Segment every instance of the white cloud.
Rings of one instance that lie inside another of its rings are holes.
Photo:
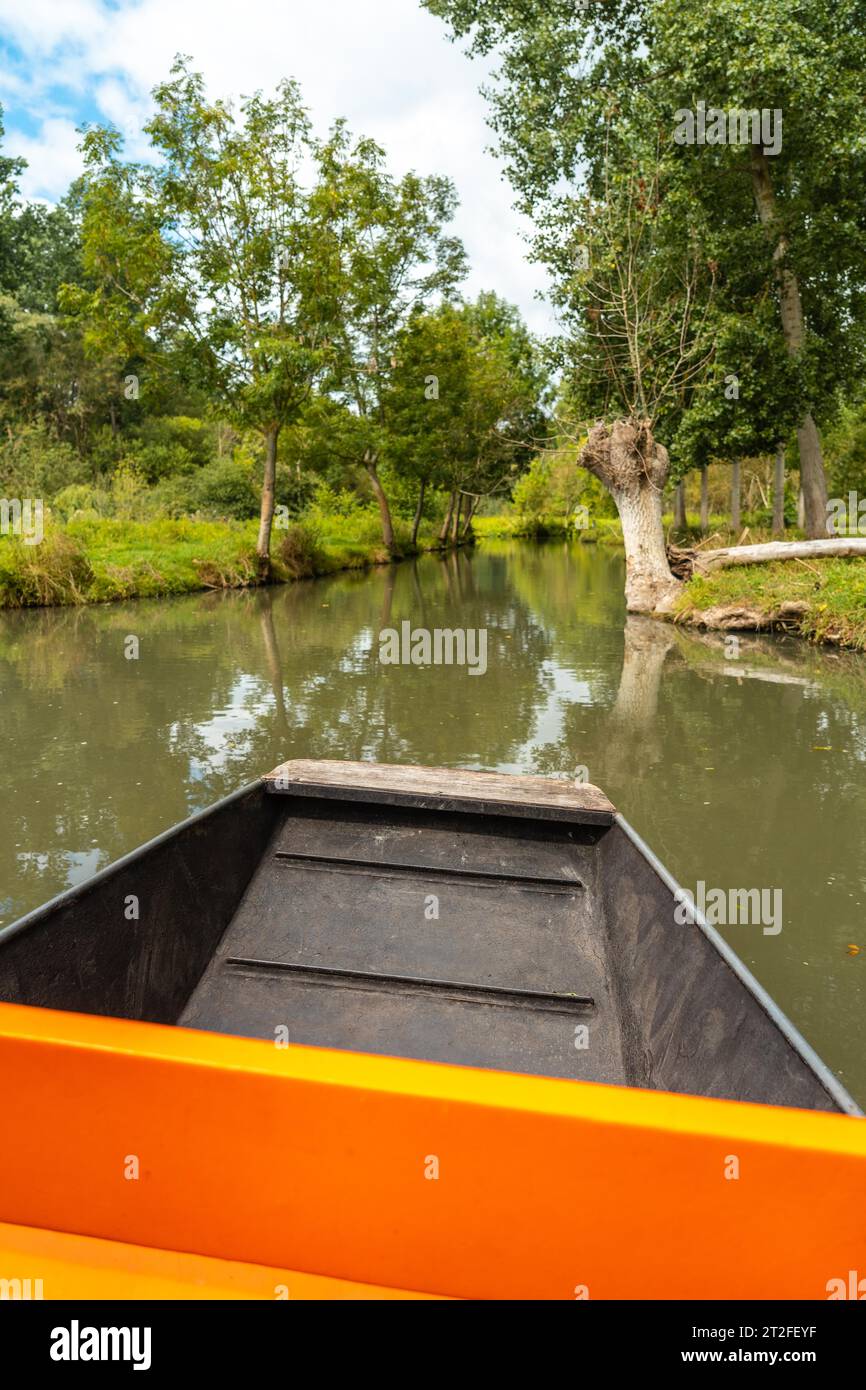
[[[393,171],[443,172],[454,180],[462,203],[455,229],[466,244],[473,270],[467,289],[492,288],[519,303],[533,328],[549,327],[549,312],[533,300],[533,291],[544,284],[541,269],[527,264],[511,193],[492,154],[484,101],[477,90],[485,72],[448,41],[446,27],[412,0],[216,0],[132,0],[110,9],[98,0],[0,0],[2,30],[21,48],[33,70],[30,115],[49,115],[38,138],[19,138],[17,151],[32,161],[27,186],[59,196],[78,167],[70,157],[66,129],[53,106],[59,83],[88,96],[89,103],[127,134],[132,156],[144,153],[136,134],[147,114],[151,88],[166,77],[175,52],[189,53],[214,94],[235,95],[273,87],[283,75],[297,78],[320,132],[338,115],[347,117],[352,130],[372,136],[386,148]],[[14,126],[15,93],[7,97],[7,126]],[[70,112],[70,126],[80,123],[82,111]]]
[[[6,148],[11,155],[24,157],[28,165],[20,180],[21,191],[26,198],[42,201],[54,200],[65,192],[71,181],[81,172],[81,158],[77,148],[79,139],[74,122],[63,118],[52,117],[43,121],[38,136],[29,136],[12,131],[6,141]]]
[[[49,54],[59,45],[68,42],[90,46],[112,17],[100,0],[0,0],[0,16],[5,32],[30,54]]]

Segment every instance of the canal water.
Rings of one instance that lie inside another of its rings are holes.
[[[0,614],[0,806],[0,926],[288,757],[362,759],[587,778],[601,786],[686,888],[712,890],[781,890],[781,931],[760,922],[719,928],[789,1016],[860,1101],[866,1101],[866,659],[779,639],[741,638],[738,645],[624,614],[622,558],[603,547],[574,544],[485,543],[475,552],[256,592],[211,594],[166,601]],[[486,671],[473,676],[469,667],[386,665],[379,661],[379,632],[408,621],[416,628],[486,629]]]

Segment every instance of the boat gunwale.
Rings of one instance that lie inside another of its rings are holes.
[[[801,1059],[810,1069],[833,1100],[845,1114],[855,1118],[864,1118],[864,1112],[844,1086],[832,1072],[721,934],[710,924],[696,905],[690,907],[690,918],[772,1021]],[[614,821],[664,884],[680,902],[685,896],[683,888],[639,834],[621,813],[617,812]]]
[[[139,846],[105,866],[81,882],[61,892],[0,930],[0,948],[24,930],[37,925],[49,914],[74,903],[79,897],[164,844],[186,828],[210,818],[232,803],[251,795],[257,790],[264,790],[264,779],[260,777],[223,797],[218,801],[170,826]]]

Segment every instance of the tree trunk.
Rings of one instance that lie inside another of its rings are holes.
[[[816,424],[811,414],[807,414],[797,431],[800,460],[804,507],[804,519],[806,534],[811,539],[828,537],[828,493],[821,445]]]
[[[364,466],[369,476],[379,509],[384,545],[389,551],[393,551],[395,547],[395,540],[391,515],[388,500],[378,475],[376,464],[376,456],[368,452],[364,459]]]
[[[700,517],[700,527],[702,534],[707,534],[709,527],[709,505],[708,482],[708,468],[704,464],[701,469]]]
[[[591,429],[579,461],[602,482],[614,498],[622,524],[626,558],[626,599],[628,611],[649,613],[668,610],[681,589],[669,570],[662,521],[662,493],[669,469],[668,451],[653,440],[650,424],[647,420],[621,419],[609,427],[600,422]]]
[[[684,531],[687,527],[687,521],[685,501],[685,486],[684,481],[682,478],[676,485],[674,493],[674,528],[679,531]]]
[[[267,579],[270,569],[270,547],[273,518],[275,507],[275,481],[277,450],[280,429],[279,425],[273,425],[264,432],[266,450],[260,514],[260,523],[256,551],[260,577]]]
[[[798,516],[798,527],[802,530],[806,529],[806,510],[803,490],[801,486],[798,495],[798,506],[797,510]]]
[[[471,501],[463,528],[462,534],[463,538],[467,538],[470,534],[474,517],[480,502],[480,498],[476,497]]]
[[[786,237],[775,230],[778,215],[768,159],[760,145],[755,145],[752,154],[752,183],[759,219],[764,226],[770,229],[776,241],[773,252],[776,279],[778,284],[782,327],[788,353],[795,358],[803,348],[805,329],[802,301],[797,277],[785,264],[789,247]],[[827,537],[827,486],[820,441],[813,416],[807,411],[797,431],[805,512],[805,529],[810,539]]]
[[[784,535],[785,527],[785,447],[780,444],[777,448],[774,470],[773,501],[773,522],[772,529],[774,535]]]
[[[451,541],[452,545],[456,546],[459,538],[459,529],[462,506],[463,506],[463,494],[458,491],[456,505],[453,513],[452,522]]]
[[[445,545],[449,537],[453,512],[457,495],[456,490],[453,490],[450,496],[448,510],[439,535],[439,539],[440,545]]]
[[[411,543],[413,547],[417,547],[417,540],[422,514],[427,482],[427,478],[422,478],[420,484],[417,505],[413,521],[411,536]]]
[[[731,530],[738,533],[741,526],[741,465],[740,460],[735,460],[732,465],[731,494]]]

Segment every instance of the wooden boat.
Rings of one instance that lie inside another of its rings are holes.
[[[596,787],[528,777],[344,763],[292,762],[175,829],[0,933],[0,1000],[157,1022],[272,1040],[282,1026],[293,1043],[735,1099],[857,1113],[857,1107],[717,933],[704,923],[677,924],[674,882]]]
[[[815,1282],[854,1267],[865,1238],[866,1137],[856,1104],[716,932],[703,921],[677,922],[677,884],[598,788],[536,778],[348,763],[291,761],[0,932],[0,1105],[16,1144],[0,1148],[0,1254],[54,1270],[57,1293],[106,1296],[107,1270],[142,1296],[271,1296],[283,1278],[298,1297],[473,1296],[506,1297],[827,1297]],[[134,1158],[146,1173],[132,1201],[118,1165]],[[735,1158],[749,1176],[724,1192],[722,1166]]]

